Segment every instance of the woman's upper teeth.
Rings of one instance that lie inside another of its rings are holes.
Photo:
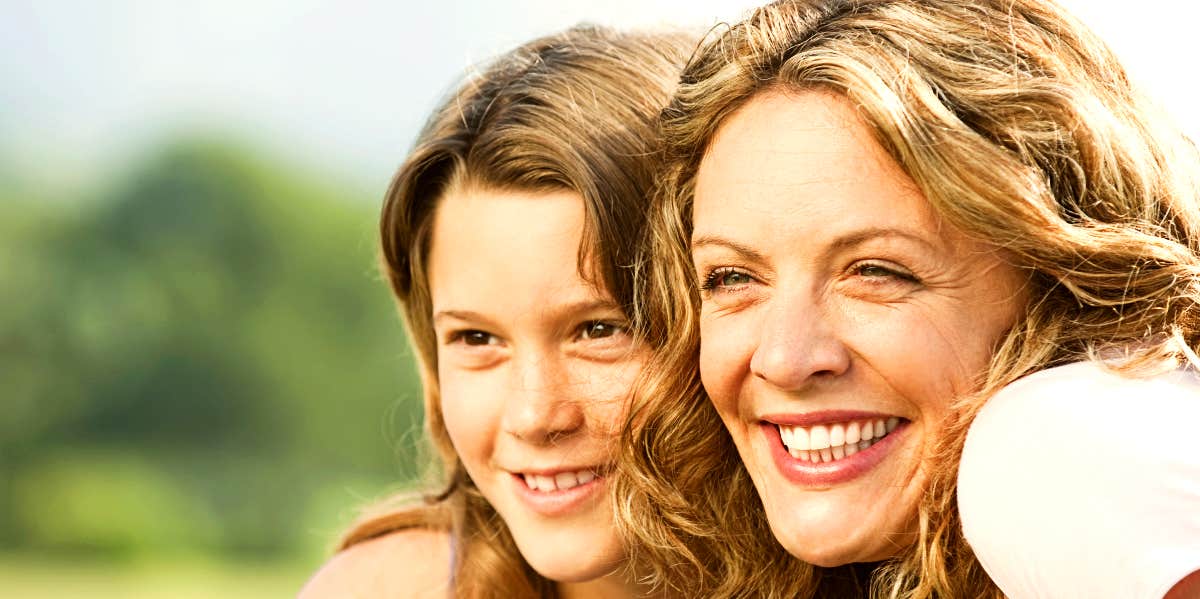
[[[817,450],[857,444],[861,442],[881,438],[894,430],[899,423],[899,417],[890,417],[806,426],[778,425],[780,436],[785,446],[790,450]]]

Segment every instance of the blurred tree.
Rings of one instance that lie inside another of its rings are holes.
[[[236,147],[215,140],[189,139],[165,146],[98,198],[55,201],[33,197],[0,197],[0,371],[5,415],[0,421],[0,532],[6,547],[102,551],[114,556],[151,550],[248,552],[282,556],[323,544],[359,497],[381,494],[386,484],[412,477],[419,467],[413,460],[411,430],[420,425],[419,392],[398,318],[375,268],[375,211],[305,172],[265,162]],[[313,523],[314,503],[341,495],[345,501],[338,513]]]

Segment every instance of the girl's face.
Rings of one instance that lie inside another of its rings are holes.
[[[611,444],[624,413],[626,396],[645,359],[628,332],[626,317],[607,293],[580,277],[578,259],[584,216],[583,200],[576,192],[523,192],[473,188],[450,191],[440,202],[434,221],[429,266],[442,410],[449,435],[472,480],[507,524],[524,558],[539,574],[559,582],[587,581],[610,574],[626,554],[614,530],[606,483],[614,455]]]
[[[749,101],[723,123],[700,165],[695,188],[693,258],[702,293],[700,366],[703,383],[729,431],[761,497],[774,534],[791,554],[821,566],[884,559],[913,542],[914,516],[928,481],[925,466],[953,399],[976,389],[998,339],[1018,318],[1024,277],[990,246],[969,239],[938,217],[917,187],[875,141],[849,102],[831,94],[767,92]]]

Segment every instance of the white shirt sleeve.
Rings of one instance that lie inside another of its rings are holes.
[[[959,472],[958,501],[965,536],[990,577],[1011,598],[1161,599],[1176,582],[1200,567],[1200,376],[1184,370],[1146,379],[1123,378],[1094,363],[1078,363],[1041,371],[1011,384],[989,400],[969,429]]]

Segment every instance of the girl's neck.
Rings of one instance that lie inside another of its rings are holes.
[[[632,580],[629,572],[622,567],[611,574],[585,582],[573,583],[557,583],[558,595],[560,599],[618,599],[649,598],[661,596],[657,594],[652,594],[647,586],[638,584]]]

